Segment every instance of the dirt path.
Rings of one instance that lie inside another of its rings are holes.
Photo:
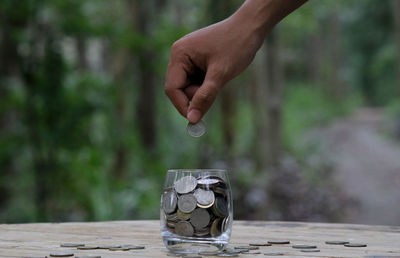
[[[359,109],[350,117],[333,122],[323,134],[326,142],[328,143],[328,150],[334,161],[335,165],[335,169],[334,178],[342,187],[347,194],[359,202],[359,206],[351,208],[351,213],[347,216],[343,218],[343,222],[355,223],[372,224],[400,225],[400,144],[395,142],[383,134],[382,130],[384,123],[384,115],[381,110],[373,109]]]

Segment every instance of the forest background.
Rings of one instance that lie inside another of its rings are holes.
[[[241,75],[226,86],[205,118],[208,134],[196,140],[186,133],[186,120],[180,116],[163,93],[164,80],[171,44],[185,34],[228,17],[243,3],[237,0],[126,0],[122,1],[88,0],[1,0],[0,5],[0,223],[59,221],[88,221],[134,219],[158,219],[160,196],[166,171],[173,168],[229,168],[234,197],[235,219],[282,220],[400,224],[399,197],[400,169],[400,0],[311,0],[280,23],[267,38],[252,65]]]

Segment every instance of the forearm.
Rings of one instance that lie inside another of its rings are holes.
[[[295,10],[308,0],[246,0],[243,4],[232,16],[232,18],[237,19],[239,23],[243,23],[247,24],[247,29],[255,33],[261,37],[264,38],[274,26],[293,11]]]

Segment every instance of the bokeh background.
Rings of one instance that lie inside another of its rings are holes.
[[[158,219],[161,192],[166,171],[172,168],[229,168],[234,197],[235,219],[290,220],[400,225],[400,0],[312,0],[281,22],[268,37],[251,66],[223,89],[216,102],[204,119],[207,124],[207,134],[199,139],[191,138],[186,132],[186,120],[179,115],[164,94],[163,86],[170,48],[173,42],[189,32],[226,18],[238,8],[242,0],[126,0],[122,1],[90,0],[1,0],[0,5],[0,223],[59,221],[87,221],[133,219]]]

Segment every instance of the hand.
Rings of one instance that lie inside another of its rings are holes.
[[[282,19],[308,0],[246,0],[242,6],[230,17],[220,22],[187,35],[174,43],[172,47],[165,85],[165,92],[179,112],[192,123],[198,122],[208,110],[214,101],[218,93],[225,84],[239,74],[250,64],[268,32]]]
[[[165,88],[165,92],[182,116],[186,117],[192,123],[198,122],[208,110],[216,98],[217,94],[225,84],[239,74],[250,64],[261,45],[264,39],[264,34],[258,33],[252,28],[251,24],[245,22],[237,16],[234,15],[221,22],[199,30],[187,35],[175,42],[172,46],[166,79]]]

